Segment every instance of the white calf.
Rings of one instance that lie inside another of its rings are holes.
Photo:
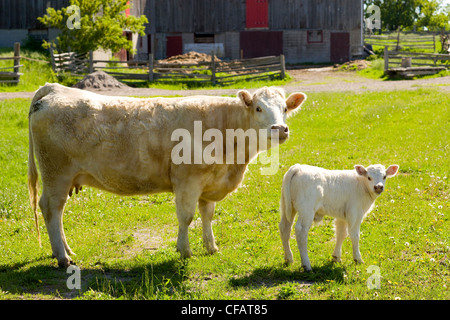
[[[398,171],[399,165],[391,165],[387,170],[381,165],[372,165],[367,168],[357,164],[354,170],[328,170],[317,167],[296,164],[290,168],[284,176],[283,181],[281,199],[281,220],[279,225],[286,263],[293,263],[293,257],[289,242],[290,234],[296,211],[299,215],[295,228],[296,238],[302,261],[302,265],[306,271],[311,271],[311,267],[307,252],[307,238],[308,232],[313,222],[320,222],[325,214],[336,218],[336,244],[333,254],[333,260],[339,262],[341,257],[341,246],[348,232],[352,241],[353,257],[356,263],[363,263],[359,249],[359,236],[361,223],[366,214],[370,212],[376,199],[383,191],[386,178],[394,176]]]

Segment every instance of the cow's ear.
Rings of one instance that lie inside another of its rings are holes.
[[[399,165],[391,165],[391,167],[390,165],[386,171],[386,176],[389,177],[395,176],[397,174],[399,167]]]
[[[362,176],[365,176],[367,173],[366,168],[365,170],[364,166],[360,165],[355,165],[355,167],[354,167],[357,173]]]
[[[245,106],[250,107],[252,104],[252,97],[250,93],[248,91],[244,90],[240,90],[237,95],[244,104]]]
[[[287,107],[289,112],[290,112],[298,108],[299,107],[306,101],[307,97],[304,93],[299,92],[297,93],[292,93],[286,100]]]

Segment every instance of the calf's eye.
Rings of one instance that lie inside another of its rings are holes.
[[[260,107],[257,107],[256,110],[257,112],[261,112],[262,111]]]
[[[386,178],[386,174],[383,178],[384,181]]]
[[[287,113],[288,109],[286,108],[288,107],[284,108],[284,112]]]
[[[372,178],[370,177],[367,178],[369,179],[367,180],[372,181]]]

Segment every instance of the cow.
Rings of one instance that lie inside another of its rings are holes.
[[[280,207],[281,219],[279,225],[280,234],[284,251],[285,262],[289,264],[293,262],[293,257],[289,242],[290,234],[295,217],[298,211],[298,218],[295,228],[296,238],[301,257],[302,265],[307,272],[312,270],[307,251],[307,243],[308,231],[313,223],[320,223],[324,215],[335,217],[336,237],[336,244],[333,254],[334,262],[340,262],[342,244],[348,232],[352,241],[353,257],[356,263],[363,263],[359,249],[359,238],[360,226],[364,218],[372,209],[375,201],[384,190],[386,179],[395,176],[399,170],[399,165],[390,165],[387,170],[383,165],[371,165],[366,168],[361,165],[355,165],[355,170],[328,170],[313,166],[296,164],[291,167],[283,177]]]
[[[31,102],[29,113],[29,139],[28,184],[30,200],[40,241],[37,211],[38,204],[43,215],[50,241],[53,255],[57,259],[59,266],[66,267],[72,263],[70,256],[73,252],[67,243],[62,222],[64,206],[73,191],[77,192],[84,186],[90,186],[120,195],[137,195],[170,192],[174,193],[178,227],[177,249],[183,259],[192,256],[188,238],[188,228],[193,218],[197,203],[202,220],[204,245],[208,253],[213,254],[217,249],[211,225],[216,203],[238,188],[242,181],[248,164],[265,148],[244,146],[246,155],[241,162],[226,161],[176,162],[172,161],[174,147],[181,145],[180,136],[172,137],[176,130],[194,135],[194,124],[200,123],[204,133],[209,129],[224,133],[228,130],[266,130],[267,140],[281,144],[289,138],[289,129],[285,122],[287,117],[295,113],[306,100],[306,95],[300,92],[292,93],[286,99],[284,90],[267,86],[257,90],[252,94],[245,90],[239,90],[236,97],[221,97],[203,96],[168,98],[138,98],[105,96],[90,92],[49,83],[37,90]],[[35,157],[39,165],[43,188],[41,196],[38,202],[38,173],[36,168]],[[223,159],[231,160],[226,156],[238,147],[232,140],[232,148],[224,148]],[[205,148],[206,142],[193,139],[188,145],[200,146],[200,152]]]

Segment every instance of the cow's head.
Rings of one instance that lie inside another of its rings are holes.
[[[268,137],[270,140],[272,131],[274,130],[278,131],[279,143],[283,143],[289,136],[289,129],[286,123],[286,118],[294,113],[294,111],[298,111],[300,107],[307,97],[304,93],[292,93],[286,100],[284,90],[277,88],[272,88],[265,87],[260,89],[258,89],[252,96],[248,91],[242,90],[238,92],[238,96],[251,114],[251,121],[250,126],[255,129],[266,129],[268,133]]]
[[[384,190],[386,179],[394,176],[397,174],[399,167],[398,165],[390,165],[387,170],[381,163],[376,165],[371,165],[365,168],[361,165],[355,165],[355,169],[358,174],[364,178],[364,182],[368,191],[373,194],[377,195],[377,196],[381,194]]]

